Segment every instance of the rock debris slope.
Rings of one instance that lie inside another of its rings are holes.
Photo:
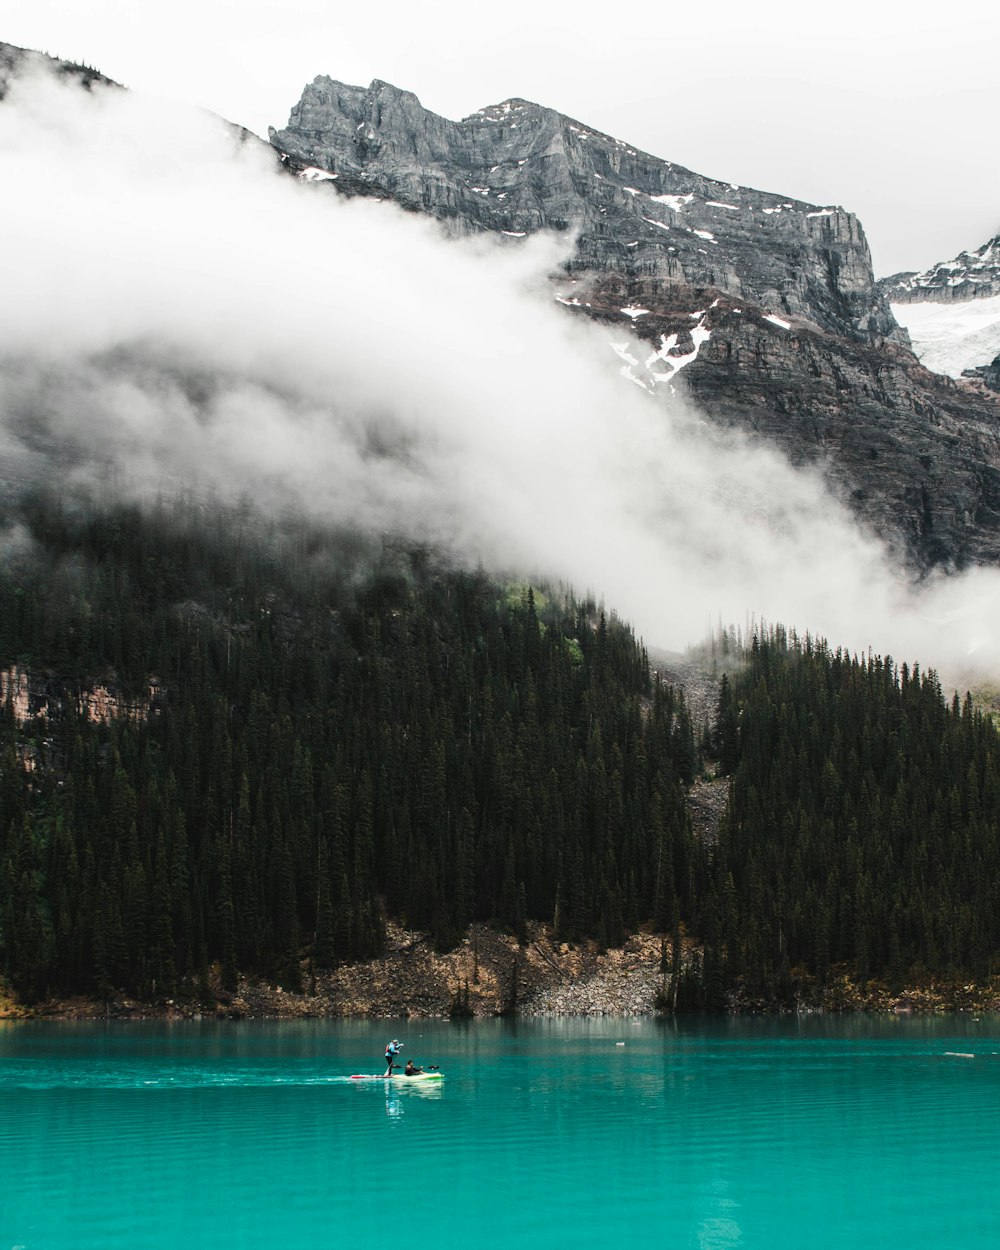
[[[980,380],[943,378],[921,367],[890,307],[888,289],[875,282],[863,229],[852,213],[705,178],[537,104],[514,98],[455,123],[424,109],[414,95],[379,80],[364,89],[321,77],[307,86],[286,127],[269,134],[291,171],[345,194],[386,197],[446,222],[456,233],[492,232],[515,242],[538,230],[573,231],[576,245],[554,295],[574,313],[629,327],[655,349],[649,361],[661,382],[681,382],[715,421],[769,438],[798,463],[816,463],[861,519],[920,569],[997,561],[1000,549],[1000,403]]]

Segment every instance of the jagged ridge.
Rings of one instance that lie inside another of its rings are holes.
[[[610,272],[625,280],[714,290],[851,337],[901,337],[887,304],[874,288],[869,250],[857,217],[839,207],[822,207],[710,179],[639,150],[546,107],[516,98],[484,109],[456,123],[424,109],[415,95],[376,79],[367,89],[318,76],[304,91],[284,130],[270,130],[271,142],[300,170],[316,170],[343,180],[345,190],[382,194],[470,230],[487,230],[517,237],[545,229],[578,231],[571,272]]]
[[[952,260],[939,262],[922,272],[902,272],[880,280],[877,286],[889,301],[896,303],[928,301],[963,301],[1000,295],[1000,235],[995,235],[975,251],[964,251]]]
[[[682,383],[718,422],[761,434],[778,444],[794,462],[814,462],[859,517],[919,569],[995,561],[1000,555],[1000,453],[996,437],[1000,408],[983,383],[939,377],[920,366],[892,313],[885,289],[875,282],[863,230],[854,214],[705,178],[536,104],[513,98],[454,123],[423,108],[415,95],[377,80],[366,89],[319,77],[306,87],[285,128],[269,136],[293,172],[325,181],[342,193],[381,196],[444,220],[458,232],[491,231],[514,239],[543,228],[576,231],[576,248],[557,296],[577,314],[629,328],[653,345],[672,384],[683,364]]]
[[[863,231],[854,214],[711,180],[640,151],[539,105],[512,99],[455,123],[424,110],[414,95],[378,81],[363,89],[320,78],[307,87],[285,130],[270,133],[274,150],[287,169],[351,195],[390,197],[409,209],[433,214],[459,233],[489,231],[516,240],[542,228],[576,230],[576,248],[557,294],[577,314],[631,329],[653,346],[659,372],[689,390],[715,421],[767,436],[795,462],[815,462],[866,525],[900,548],[917,569],[1000,560],[1000,404],[987,376],[950,380],[922,369],[892,315],[884,287],[875,284]],[[27,62],[39,59],[87,85],[110,81],[89,69],[0,44],[0,88]]]

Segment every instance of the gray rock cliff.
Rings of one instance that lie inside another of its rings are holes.
[[[782,315],[805,319],[851,337],[906,340],[874,285],[869,250],[857,217],[839,207],[821,207],[709,179],[643,152],[547,108],[515,98],[454,123],[423,108],[415,96],[379,80],[363,89],[320,77],[307,87],[284,129],[270,132],[271,141],[299,171],[309,168],[335,175],[347,192],[384,195],[469,231],[486,230],[517,237],[545,229],[578,232],[571,273],[611,273],[638,283],[720,290]]]
[[[995,235],[974,252],[964,251],[952,260],[939,262],[926,271],[901,273],[879,280],[878,289],[893,303],[964,301],[1000,295],[1000,235]]]
[[[306,88],[285,129],[271,132],[272,149],[286,172],[319,181],[339,194],[390,198],[409,210],[429,213],[457,233],[493,232],[512,245],[536,230],[571,230],[576,244],[564,271],[553,275],[554,294],[571,314],[628,329],[650,344],[657,369],[687,391],[716,423],[754,433],[778,445],[794,463],[815,463],[863,522],[899,549],[916,570],[1000,561],[1000,399],[997,364],[955,380],[928,372],[917,361],[889,306],[892,284],[874,282],[867,244],[857,217],[846,211],[712,180],[645,153],[542,106],[511,99],[456,123],[425,110],[414,95],[379,81],[361,89],[320,77]],[[13,76],[37,60],[78,79],[83,88],[110,81],[94,70],[0,43],[0,100]],[[941,280],[954,294],[965,283],[985,292],[993,270],[994,240],[966,258],[964,270],[939,266]],[[929,280],[908,285],[922,299],[933,285]],[[238,142],[258,142],[249,131],[233,126]]]
[[[661,353],[659,359],[716,422],[760,435],[779,446],[795,463],[815,463],[856,514],[918,570],[1000,560],[1000,399],[980,378],[954,381],[923,369],[889,308],[890,285],[875,282],[863,230],[853,213],[706,178],[538,105],[514,98],[455,123],[427,111],[413,94],[376,80],[365,89],[320,77],[306,87],[285,128],[269,133],[291,172],[321,180],[341,194],[389,197],[408,209],[429,213],[459,233],[489,231],[516,239],[541,229],[574,230],[577,244],[565,273],[556,276],[556,296],[574,314],[629,328]]]
[[[992,391],[1000,392],[1000,355],[997,355],[989,364],[970,369],[964,371],[963,377],[979,381]]]

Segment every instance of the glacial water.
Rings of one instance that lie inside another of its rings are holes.
[[[996,1245],[1000,1218],[1000,1023],[996,1018],[809,1019],[731,1020],[677,1024],[623,1019],[448,1022],[96,1024],[0,1024],[0,1250],[117,1250],[168,1247],[428,1249],[654,1246],[658,1248],[789,1250],[862,1247],[951,1250]],[[395,1034],[418,1062],[439,1063],[447,1077],[438,1087],[344,1080],[353,1072],[377,1072],[385,1041]]]

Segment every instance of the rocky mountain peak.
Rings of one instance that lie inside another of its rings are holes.
[[[823,206],[706,177],[544,106],[515,97],[486,107],[456,122],[425,109],[414,95],[378,81],[363,89],[322,76],[306,87],[285,128],[269,135],[287,170],[342,194],[376,196],[435,217],[454,233],[492,232],[510,245],[539,230],[572,231],[574,250],[555,280],[553,295],[570,313],[627,330],[652,349],[643,365],[642,350],[612,339],[627,378],[648,389],[685,388],[711,420],[777,443],[795,463],[813,463],[866,524],[922,569],[995,559],[1000,548],[1000,456],[996,445],[997,397],[986,379],[940,377],[921,367],[890,307],[886,286],[875,282],[867,243],[858,218],[838,205]],[[987,248],[971,264],[988,264]]]
[[[783,318],[802,321],[864,342],[889,338],[905,343],[884,298],[875,290],[869,249],[857,217],[838,206],[820,206],[711,179],[642,151],[551,109],[516,97],[491,105],[456,123],[425,109],[414,95],[377,80],[366,89],[319,77],[306,87],[285,128],[270,131],[271,142],[297,171],[316,170],[331,176],[342,192],[382,195],[446,221],[460,232],[490,231],[516,239],[540,230],[575,231],[577,248],[568,269],[575,277],[596,276],[615,287],[612,302],[639,304],[683,289],[698,303],[722,294]]]
[[[606,325],[627,377],[654,392],[687,391],[707,419],[777,444],[795,464],[813,464],[864,522],[921,569],[1000,559],[1000,402],[992,375],[941,377],[921,367],[892,314],[884,287],[875,285],[866,239],[856,216],[837,205],[822,206],[705,177],[550,109],[519,98],[502,101],[456,122],[425,109],[414,94],[379,79],[362,88],[321,76],[306,87],[284,130],[270,132],[271,148],[286,172],[319,184],[314,193],[374,196],[435,217],[454,233],[492,232],[508,247],[537,230],[572,231],[573,252],[554,280],[553,296],[572,315]],[[0,44],[0,98],[10,77],[34,57],[89,86],[106,78],[89,69]],[[987,244],[970,256],[968,268],[981,281],[995,254]],[[233,128],[237,142],[251,141],[248,132]]]
[[[959,301],[988,298],[1000,295],[1000,233],[973,251],[963,251],[952,260],[939,262],[922,272],[902,272],[880,280],[879,287],[892,303]]]
[[[463,119],[465,123],[481,120],[493,122],[502,122],[509,119],[511,115],[528,110],[539,109],[538,105],[519,97],[512,97],[497,104],[488,106]]]

